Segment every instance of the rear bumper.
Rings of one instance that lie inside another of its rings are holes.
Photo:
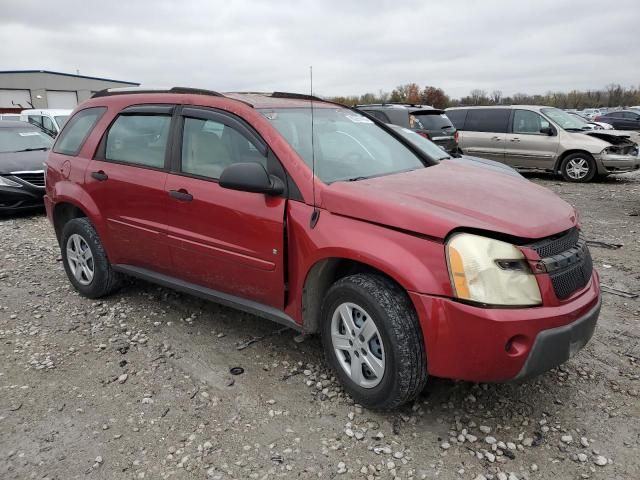
[[[409,293],[417,311],[424,337],[427,356],[427,366],[429,374],[434,376],[479,382],[504,382],[526,378],[539,374],[564,362],[586,344],[592,336],[600,309],[600,292],[598,275],[594,272],[590,282],[579,295],[560,305],[513,309],[505,308],[483,308],[458,302],[451,299],[415,293]]]

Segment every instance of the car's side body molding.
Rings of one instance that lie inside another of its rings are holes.
[[[302,327],[293,319],[283,312],[273,307],[194,284],[177,278],[134,266],[118,264],[113,266],[113,270],[129,275],[163,286],[167,287],[233,308],[267,319],[286,326],[298,331],[302,331]]]

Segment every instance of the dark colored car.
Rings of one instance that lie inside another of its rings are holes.
[[[449,154],[457,154],[458,148],[458,135],[456,129],[443,110],[435,109],[429,106],[402,104],[370,104],[366,105],[357,105],[356,108],[387,124],[391,124],[410,129],[445,149]]]
[[[0,121],[0,213],[12,212],[43,207],[44,183],[44,164],[48,151],[53,143],[50,137],[37,128],[25,122],[15,121]]]
[[[600,310],[600,284],[573,207],[542,186],[480,166],[438,159],[389,127],[349,108],[304,95],[219,93],[177,88],[161,91],[103,91],[78,107],[61,132],[47,160],[46,208],[60,245],[64,267],[72,285],[83,295],[94,299],[115,292],[124,273],[259,315],[306,333],[320,333],[327,360],[353,400],[370,407],[393,408],[418,396],[429,375],[476,381],[506,381],[531,377],[564,362],[591,339]]]
[[[600,122],[604,122],[612,125],[617,130],[640,130],[640,111],[632,110],[619,110],[617,111],[613,111],[596,117],[594,121]]]

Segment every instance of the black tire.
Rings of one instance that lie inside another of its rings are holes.
[[[560,173],[565,181],[576,183],[585,183],[590,181],[593,179],[597,172],[596,164],[594,158],[588,153],[577,152],[566,156],[563,160],[560,167]],[[575,163],[584,164],[588,169],[585,175],[580,177],[576,176],[575,169],[573,174],[571,171],[571,166],[577,164]]]
[[[341,279],[332,286],[327,293],[323,302],[321,314],[321,334],[324,351],[328,362],[336,373],[344,388],[355,401],[369,408],[385,410],[393,409],[417,397],[427,382],[427,364],[422,332],[413,305],[405,292],[392,281],[382,276],[371,274],[355,274]],[[331,332],[331,324],[334,311],[345,302],[357,304],[369,313],[377,328],[384,346],[385,369],[380,383],[371,388],[365,388],[355,383],[340,364],[333,347]]]
[[[112,268],[98,235],[92,223],[86,218],[75,218],[66,223],[63,228],[61,238],[61,248],[63,264],[67,275],[70,281],[76,290],[84,296],[94,299],[109,295],[118,289],[120,282],[120,277]],[[67,245],[70,237],[75,234],[78,235],[84,240],[91,250],[94,274],[92,280],[87,285],[81,284],[72,273],[67,254]]]

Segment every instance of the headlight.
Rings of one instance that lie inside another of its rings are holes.
[[[16,182],[5,177],[0,176],[0,186],[19,187],[23,186],[22,185]]]
[[[532,306],[541,304],[541,294],[537,283],[522,252],[512,244],[472,234],[461,233],[453,236],[446,245],[447,259],[452,287],[457,298],[492,305],[515,306]]]

